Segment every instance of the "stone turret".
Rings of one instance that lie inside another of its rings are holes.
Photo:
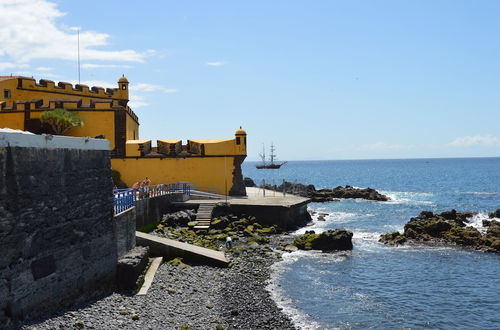
[[[129,82],[127,78],[123,75],[119,78],[118,83],[118,87],[117,94],[119,98],[123,100],[124,101],[120,101],[120,105],[125,106],[127,105],[129,98]]]
[[[235,132],[236,142],[236,153],[240,155],[246,155],[247,141],[247,134],[245,130],[244,131],[240,125],[240,128]]]

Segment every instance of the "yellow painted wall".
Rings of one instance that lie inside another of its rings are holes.
[[[127,113],[126,120],[126,140],[138,140],[139,138],[139,124],[128,114]]]
[[[73,111],[80,116],[84,123],[84,127],[76,127],[72,129],[68,132],[68,135],[73,136],[85,136],[94,137],[103,134],[110,142],[110,147],[112,151],[115,147],[115,142],[114,111]]]
[[[188,182],[194,185],[199,186],[215,188],[217,193],[222,194],[228,193],[232,186],[232,173],[234,169],[233,157],[188,157],[186,158],[140,158],[136,159],[132,158],[119,159],[117,158],[111,159],[112,168],[120,172],[122,180],[130,187],[136,182],[144,180],[146,176],[151,180],[151,184],[169,183],[176,182]],[[227,181],[227,188],[225,183]]]
[[[64,88],[56,87],[57,83],[49,81],[46,87],[42,86],[33,79],[22,79],[22,89],[17,89],[18,79],[11,79],[0,82],[0,90],[6,88],[11,90],[12,96],[11,101],[7,100],[10,107],[12,104],[12,100],[23,100],[44,99],[44,105],[48,105],[48,99],[82,99],[83,105],[88,105],[92,99],[124,100],[128,100],[128,86],[123,90],[116,85],[116,90],[109,94],[105,92],[105,88],[100,89],[96,92],[92,92],[88,86],[83,86],[81,91],[75,89],[76,86],[69,84],[65,84]],[[102,86],[106,88],[110,86]]]
[[[112,88],[113,93],[106,93],[106,89],[111,86],[103,86],[95,92],[91,90],[92,86],[88,86],[82,85],[82,90],[77,90],[75,85],[64,83],[64,88],[58,87],[58,82],[47,81],[47,86],[43,86],[34,79],[26,78],[22,78],[22,87],[18,89],[18,78],[0,80],[0,101],[5,101],[10,108],[15,100],[28,100],[43,99],[43,106],[48,106],[51,99],[81,99],[84,106],[88,106],[92,100],[112,100],[115,105],[118,105],[118,101],[123,100],[128,100],[129,94],[128,87],[128,83],[120,82]],[[3,99],[3,90],[8,88],[11,92],[11,99]]]
[[[24,113],[22,112],[14,112],[10,113],[6,112],[4,113],[0,113],[0,128],[7,128],[24,130]]]
[[[106,138],[110,141],[110,147],[112,151],[115,148],[114,143],[115,134],[114,125],[114,111],[110,110],[111,111],[72,111],[80,116],[84,123],[84,127],[76,127],[67,132],[65,135],[79,137],[93,137],[104,134]],[[39,118],[44,111],[31,111],[29,116],[33,119]],[[0,118],[4,116],[4,113],[0,113]]]
[[[5,100],[7,107],[11,107],[13,103],[13,100],[18,100],[14,98],[14,96],[15,90],[17,86],[17,79],[8,79],[10,80],[6,80],[0,81],[0,102]],[[10,90],[11,94],[11,98],[7,99],[4,98],[4,91],[5,89]]]

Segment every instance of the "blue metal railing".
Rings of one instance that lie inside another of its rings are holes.
[[[114,192],[114,213],[115,215],[124,211],[134,206],[134,201],[135,203],[133,189],[116,189],[112,192]]]
[[[148,186],[135,189],[134,188],[122,189],[113,189],[114,197],[114,214],[117,214],[126,210],[134,206],[135,201],[143,199],[177,193],[181,193],[188,196],[191,196],[191,184],[184,182],[178,182],[174,183],[162,184]]]

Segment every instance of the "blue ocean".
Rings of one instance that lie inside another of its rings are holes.
[[[402,231],[405,223],[424,210],[440,212],[454,208],[458,211],[475,211],[479,214],[471,219],[471,224],[482,231],[482,220],[487,217],[487,213],[500,208],[500,158],[468,158],[462,159],[363,160],[351,161],[305,161],[289,162],[278,170],[257,170],[254,162],[245,162],[243,166],[244,176],[251,177],[258,185],[262,182],[280,184],[283,180],[315,185],[317,189],[348,185],[359,187],[372,187],[391,197],[391,201],[379,202],[356,200],[310,204],[311,209],[329,214],[324,221],[314,221],[312,226],[300,229],[296,234],[309,230],[319,231],[335,228],[346,228],[354,233],[353,250],[348,252],[328,253],[301,251],[285,254],[283,261],[275,265],[274,276],[270,284],[270,290],[278,304],[301,327],[307,329],[421,329],[500,329],[500,255],[466,250],[450,247],[390,247],[377,242],[380,234],[397,230]]]

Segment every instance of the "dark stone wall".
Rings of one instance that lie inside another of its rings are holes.
[[[157,222],[159,222],[164,214],[169,213],[173,211],[172,207],[172,203],[177,202],[183,202],[187,197],[181,193],[176,193],[160,196],[135,201],[136,223],[137,228],[151,224]]]
[[[117,257],[119,259],[123,257],[127,252],[133,249],[136,245],[136,238],[135,234],[136,226],[136,219],[137,215],[135,206],[129,209],[118,214],[114,216],[114,229],[116,241],[116,245]]]
[[[229,192],[229,195],[234,196],[246,196],[246,188],[243,177],[242,172],[241,166],[246,156],[236,156],[235,155],[234,160],[233,180],[231,188]]]
[[[113,288],[117,262],[116,243],[113,225],[113,212],[112,187],[109,151],[94,150],[0,147],[0,329],[12,320],[34,317],[66,305],[85,300],[98,293],[100,288]]]

